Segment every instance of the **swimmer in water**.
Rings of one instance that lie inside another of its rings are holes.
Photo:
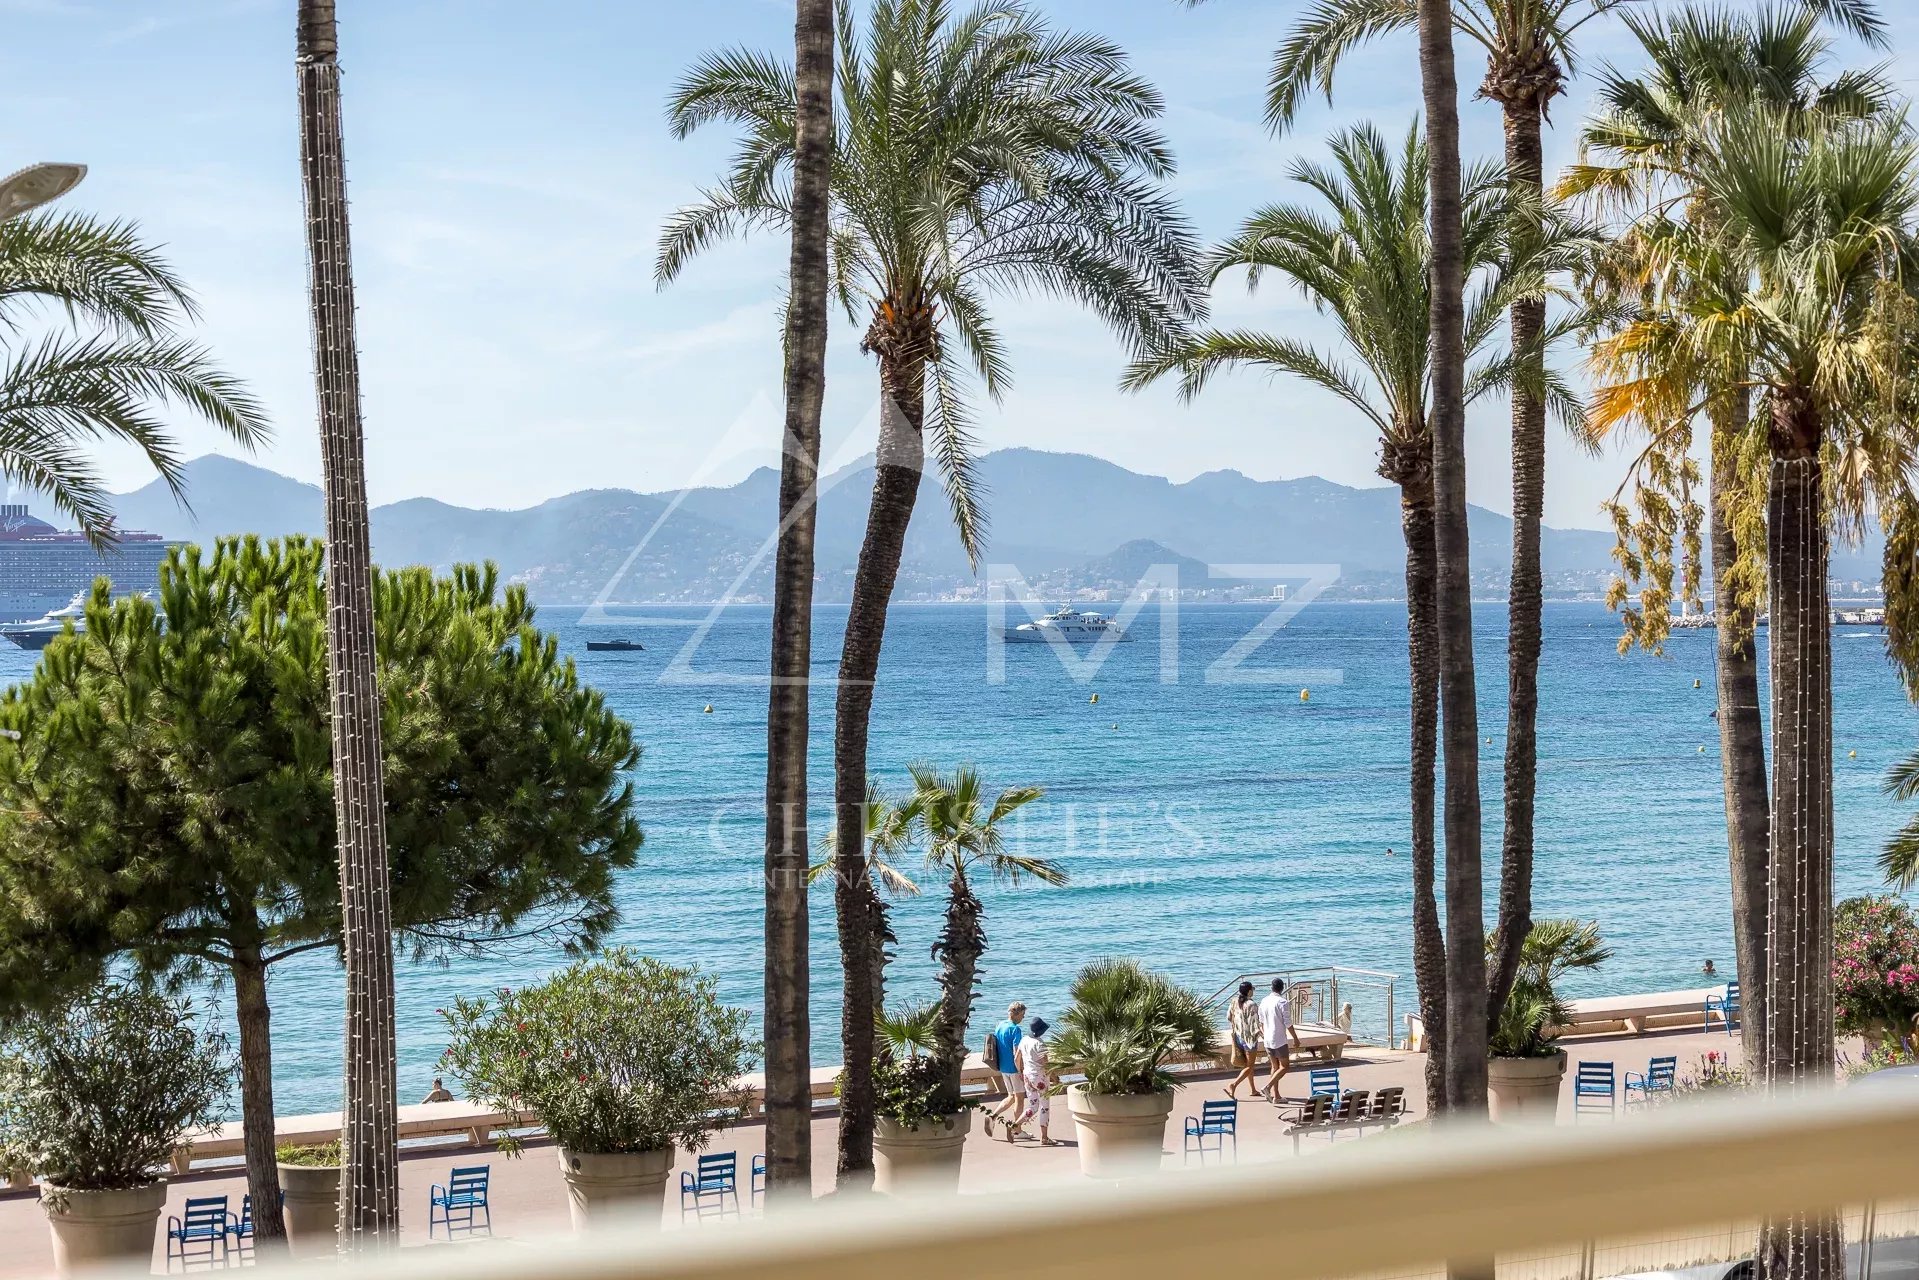
[[[1716,976],[1717,972],[1713,960],[1709,958],[1704,960],[1701,972],[1703,976]]]

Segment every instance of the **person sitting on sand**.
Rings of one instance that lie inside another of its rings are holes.
[[[431,1092],[423,1099],[423,1103],[434,1103],[451,1102],[456,1100],[455,1095],[445,1088],[442,1078],[434,1077]]]
[[[1054,1083],[1049,1063],[1047,1049],[1042,1039],[1049,1026],[1043,1018],[1035,1017],[1018,1048],[1017,1059],[1026,1090],[1026,1107],[1016,1126],[1009,1130],[1009,1142],[1013,1132],[1027,1124],[1036,1124],[1041,1146],[1059,1146],[1049,1135],[1050,1107],[1050,1090]]]

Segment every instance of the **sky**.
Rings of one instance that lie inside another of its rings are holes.
[[[780,397],[776,311],[787,257],[783,238],[728,244],[709,252],[663,292],[651,274],[661,224],[717,174],[731,140],[722,128],[675,141],[662,115],[669,86],[704,51],[728,45],[792,54],[791,0],[341,0],[342,64],[370,488],[376,502],[425,495],[468,506],[523,507],[576,489],[727,484],[776,459]],[[9,122],[0,171],[42,159],[86,162],[91,174],[62,206],[137,221],[193,286],[202,310],[193,333],[266,402],[276,434],[255,460],[305,481],[320,476],[308,347],[292,45],[294,0],[0,0],[0,116]],[[1027,296],[998,301],[1015,377],[1003,403],[980,412],[981,445],[1083,452],[1177,480],[1229,467],[1261,480],[1316,474],[1345,484],[1376,485],[1374,437],[1357,415],[1323,394],[1249,372],[1219,378],[1190,406],[1166,386],[1131,395],[1115,389],[1125,355],[1108,330],[1067,303]],[[1163,127],[1180,161],[1175,187],[1204,240],[1219,240],[1260,204],[1302,198],[1286,172],[1299,157],[1323,157],[1329,132],[1365,119],[1401,137],[1419,109],[1419,84],[1412,36],[1386,38],[1341,68],[1333,106],[1315,98],[1285,137],[1273,138],[1261,121],[1269,59],[1306,0],[1216,0],[1195,10],[1169,0],[1031,0],[1058,25],[1114,37],[1167,98]],[[872,449],[877,388],[856,328],[837,316],[830,344],[826,462],[847,462]],[[1626,466],[1619,452],[1588,458],[1558,435],[1550,443],[1546,518],[1553,525],[1595,527]],[[1330,326],[1284,286],[1270,281],[1256,296],[1224,283],[1213,301],[1216,322],[1266,327],[1327,345]],[[1470,414],[1468,489],[1473,502],[1510,510],[1505,405],[1486,400]],[[1839,49],[1854,64],[1890,58],[1892,75],[1911,93],[1919,56],[1919,4],[1885,0],[1896,35],[1890,55]],[[1470,98],[1484,62],[1459,46],[1466,154],[1495,155],[1501,142],[1496,107]],[[1576,78],[1553,112],[1548,169],[1569,162],[1591,81]],[[1582,31],[1583,65],[1634,65],[1629,35],[1603,18]],[[151,478],[137,454],[106,450],[100,465],[117,489]],[[239,452],[217,433],[182,420],[185,453]]]

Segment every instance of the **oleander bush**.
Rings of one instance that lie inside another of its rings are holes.
[[[1834,990],[1836,1030],[1842,1034],[1860,1034],[1870,1044],[1897,1044],[1914,1035],[1919,1011],[1919,921],[1901,899],[1889,895],[1853,898],[1840,903],[1835,913]]]
[[[200,1027],[192,1004],[114,981],[92,988],[64,1007],[14,1019],[0,1042],[0,1142],[9,1164],[38,1173],[49,1183],[68,1190],[116,1190],[148,1185],[159,1178],[184,1133],[219,1120],[229,1097],[234,1061],[226,1036]]]
[[[621,948],[576,963],[539,983],[484,998],[458,998],[452,1008],[439,1010],[451,1034],[441,1066],[463,1082],[471,1099],[510,1115],[509,1128],[540,1124],[560,1146],[577,1153],[610,1154],[703,1149],[713,1129],[736,1115],[749,1101],[739,1082],[759,1048],[746,1035],[748,1014],[719,1001],[715,979],[695,969],[672,966]],[[509,1154],[519,1148],[510,1133],[500,1143]]]

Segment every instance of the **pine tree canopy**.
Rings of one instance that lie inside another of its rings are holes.
[[[112,963],[164,980],[338,945],[341,925],[331,770],[322,549],[315,541],[248,538],[174,550],[161,570],[157,598],[111,599],[102,581],[86,606],[87,631],[55,639],[30,680],[0,696],[0,723],[23,737],[0,743],[0,1008],[21,1007],[90,980]],[[459,566],[449,578],[417,567],[378,575],[375,604],[394,919],[417,956],[536,940],[579,951],[596,947],[616,920],[613,873],[634,863],[642,839],[626,775],[640,758],[630,730],[536,626],[523,588],[500,589],[494,567]]]

